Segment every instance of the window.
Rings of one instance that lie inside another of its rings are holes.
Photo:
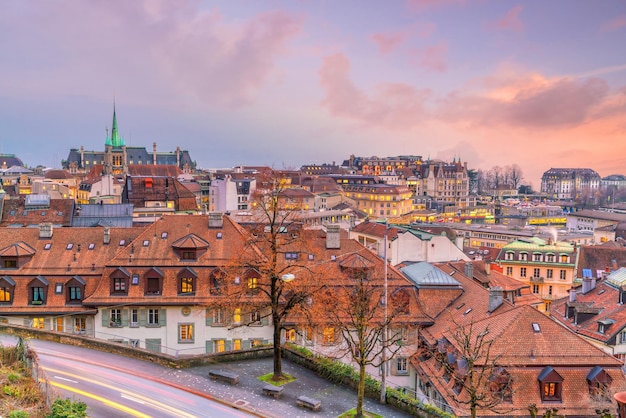
[[[148,277],[146,280],[146,294],[149,295],[159,295],[160,293],[160,279],[156,277]]]
[[[61,283],[56,283],[55,286],[55,294],[62,294],[63,292],[63,284]]]
[[[538,294],[539,292],[539,285],[533,285],[533,286],[532,290],[533,294]]]
[[[560,270],[560,274],[559,276],[561,280],[566,280],[566,270]]]
[[[551,295],[553,294],[553,287],[554,286],[550,285],[548,287],[548,294]]]
[[[542,371],[538,377],[540,383],[541,393],[540,393],[542,401],[561,401],[561,393],[563,378],[550,366],[546,366]]]
[[[522,261],[527,261],[528,259],[528,254],[523,252],[519,254],[519,259]]]
[[[179,337],[178,342],[181,343],[193,343],[194,341],[193,324],[179,324],[178,329],[178,335]]]
[[[622,344],[626,343],[626,331],[622,331],[619,335],[619,342]]]
[[[196,253],[195,251],[185,250],[186,251],[182,251],[182,259],[185,260],[196,260]]]
[[[252,312],[250,316],[250,320],[252,324],[260,324],[261,322],[261,315],[259,311],[254,311],[256,312]]]
[[[74,332],[77,333],[81,334],[85,334],[86,330],[86,318],[82,317],[75,317],[74,320]]]
[[[45,321],[43,317],[34,317],[32,321],[32,327],[38,329],[45,329]]]
[[[533,261],[537,262],[541,261],[541,254],[536,253],[534,254],[533,255]]]
[[[46,243],[44,246],[44,250],[50,250],[51,246],[51,243]]]
[[[241,322],[241,308],[235,308],[233,314],[233,322],[236,324],[240,324]]]
[[[332,327],[325,327],[323,331],[323,344],[331,344],[335,343],[335,329]]]
[[[150,325],[154,326],[155,325],[159,325],[159,310],[157,309],[148,309],[148,311],[147,324]]]
[[[291,328],[293,329],[287,329],[285,332],[285,338],[287,342],[294,343],[296,342],[296,338],[297,334],[295,329]]]
[[[548,279],[552,279],[553,277],[553,269],[547,269],[546,276]]]
[[[526,277],[526,267],[521,267],[520,270],[520,277]]]
[[[554,262],[555,260],[555,255],[553,254],[547,254],[546,257],[546,261],[549,262]]]
[[[143,244],[142,242],[143,247],[148,247],[150,242],[149,240],[143,240]]]
[[[93,250],[95,248],[95,244],[94,243],[90,243],[88,246],[88,250]]]
[[[398,357],[397,360],[396,365],[398,374],[408,374],[407,359],[408,358],[402,357]]]
[[[234,339],[233,342],[233,350],[241,350],[241,348],[242,344],[241,339]]]
[[[132,276],[131,284],[134,285],[138,285],[139,283],[139,274],[135,273]]]
[[[122,318],[121,309],[117,308],[115,309],[111,309],[110,312],[110,326],[121,326],[122,324]]]
[[[44,288],[42,287],[31,287],[31,304],[34,305],[40,305],[44,303]]]
[[[305,330],[305,334],[304,336],[306,345],[311,345],[313,342],[313,328],[309,327],[308,326]]]
[[[181,280],[181,286],[180,293],[183,294],[190,294],[194,293],[194,278],[192,277],[182,277]]]
[[[139,319],[138,310],[139,309],[131,309],[130,314],[130,321],[131,319],[130,326],[133,327],[137,327],[139,322],[138,317]]]
[[[248,288],[249,290],[253,290],[257,289],[258,285],[258,278],[256,277],[249,277],[248,280]]]
[[[69,294],[69,301],[72,302],[76,302],[82,300],[82,287],[78,286],[70,286],[68,290]]]
[[[296,252],[289,252],[285,253],[285,259],[290,260],[297,260],[298,257],[298,253]]]
[[[533,271],[533,277],[538,278],[540,277],[540,269],[538,268],[534,268]]]
[[[124,278],[114,278],[113,281],[114,292],[117,293],[125,293],[127,289],[126,284],[127,280]]]
[[[508,266],[507,268],[506,266],[506,275],[511,276],[513,273],[513,267]]]
[[[17,268],[17,260],[15,259],[4,259],[4,264],[3,262],[4,268]]]
[[[4,287],[0,287],[0,302],[11,302],[11,294],[12,288],[2,286]]]
[[[224,352],[225,350],[225,340],[221,339],[219,340],[215,340],[214,343],[214,352],[218,353],[220,352]]]
[[[568,255],[563,254],[561,255],[560,256],[560,262],[563,263],[567,263],[569,258]]]

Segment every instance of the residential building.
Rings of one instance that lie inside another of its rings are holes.
[[[550,198],[556,200],[568,200],[595,199],[597,192],[599,192],[601,184],[601,178],[597,172],[588,168],[552,168],[542,174],[541,192],[546,194]]]
[[[531,286],[532,293],[543,299],[544,303],[538,308],[542,311],[549,311],[552,301],[567,296],[574,283],[576,276],[576,265],[579,252],[576,244],[552,239],[545,240],[537,237],[518,239],[502,247],[496,259],[497,269],[505,274]]]
[[[197,212],[198,208],[195,195],[183,186],[176,178],[164,177],[140,177],[126,176],[126,183],[122,195],[122,203],[133,205],[134,210],[135,222],[153,222],[155,217],[168,213],[182,212],[193,213]]]
[[[567,221],[566,226],[567,230],[574,232],[581,232],[591,234],[595,236],[596,231],[607,227],[609,232],[614,231],[618,224],[626,222],[626,214],[620,213],[587,209],[569,213],[566,216]],[[607,235],[600,231],[597,242],[606,242],[611,235]]]
[[[2,209],[0,227],[38,227],[39,224],[45,223],[49,223],[57,227],[66,227],[71,226],[73,213],[75,208],[75,203],[73,199],[55,199],[46,194],[30,194],[28,195],[23,195],[18,198],[2,200]]]
[[[251,209],[252,194],[256,189],[256,179],[253,174],[234,172],[221,175],[221,174],[216,175],[211,181],[209,188],[209,201],[207,209],[211,212],[230,212],[247,211]]]

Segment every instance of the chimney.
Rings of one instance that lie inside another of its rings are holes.
[[[575,302],[576,300],[576,290],[573,288],[569,290],[569,302]]]
[[[180,148],[178,145],[176,148],[176,163],[177,167],[180,167]]]
[[[330,224],[326,226],[326,249],[340,249],[340,226],[337,224]]]
[[[110,232],[110,227],[104,227],[104,233],[103,242],[106,246],[107,245],[109,244],[111,239]]]
[[[491,272],[491,264],[490,260],[485,260],[485,265],[484,263],[485,268],[485,272],[487,276],[489,276]]]
[[[497,286],[489,289],[489,308],[488,310],[490,313],[494,311],[503,303],[503,290],[501,286]]]
[[[153,142],[153,164],[156,165],[157,163],[157,146],[156,142]]]
[[[53,234],[53,227],[52,223],[42,223],[40,224],[39,225],[39,238],[51,238]]]
[[[208,225],[209,228],[223,228],[223,213],[221,212],[209,212]]]
[[[470,262],[466,262],[465,264],[464,273],[468,278],[472,279],[473,277],[473,264]]]
[[[592,284],[592,279],[589,277],[583,277],[582,284],[582,293],[585,294],[586,294],[592,290],[593,290],[594,284]]]

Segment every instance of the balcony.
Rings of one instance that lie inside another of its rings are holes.
[[[539,277],[533,276],[529,278],[530,282],[530,283],[537,284],[539,284],[544,283],[544,279],[543,277]]]

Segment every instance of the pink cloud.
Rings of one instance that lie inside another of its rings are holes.
[[[521,5],[517,5],[510,10],[500,19],[492,23],[488,24],[488,28],[495,30],[511,31],[516,32],[521,32],[524,27],[523,23],[520,18],[520,14],[523,8]]]
[[[416,126],[424,117],[426,112],[425,104],[430,95],[430,90],[417,90],[411,86],[401,83],[392,83],[380,84],[369,94],[356,87],[350,79],[351,66],[349,60],[342,54],[336,54],[325,58],[319,71],[320,83],[326,94],[322,104],[334,116],[347,118],[365,125],[383,127],[389,129],[406,129]]]
[[[423,49],[417,49],[412,52],[413,57],[412,61],[417,65],[430,71],[442,73],[446,71],[447,67],[446,54],[448,50],[448,46],[447,42],[443,41],[438,44],[430,46]]]
[[[604,32],[610,32],[619,30],[625,27],[626,27],[626,15],[622,15],[604,23],[601,27],[601,31]]]
[[[404,42],[407,38],[409,34],[408,31],[402,31],[398,32],[394,32],[384,33],[380,32],[372,35],[371,36],[372,41],[377,44],[380,53],[385,54],[392,52],[396,47]]]

